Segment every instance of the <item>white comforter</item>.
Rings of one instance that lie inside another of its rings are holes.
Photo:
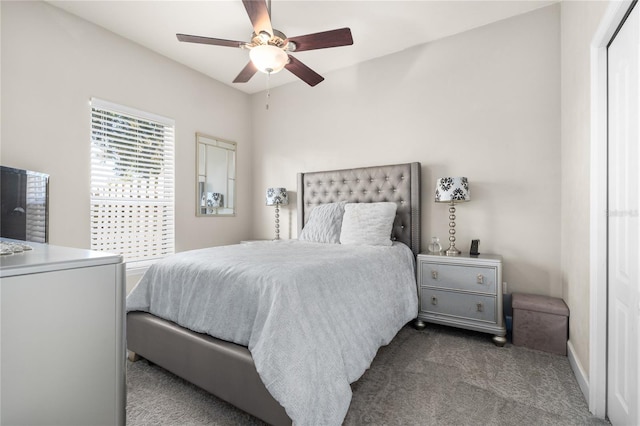
[[[351,399],[350,383],[356,381],[370,365],[379,347],[388,344],[403,325],[417,316],[418,308],[413,255],[407,246],[397,243],[390,247],[308,243],[294,240],[259,242],[182,252],[165,259],[152,266],[127,298],[127,311],[146,311],[192,330],[247,346],[252,354],[258,372],[267,389],[281,404],[296,425],[340,425],[346,415]]]

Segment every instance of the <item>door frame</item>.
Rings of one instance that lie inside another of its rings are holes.
[[[606,417],[607,379],[607,324],[608,320],[607,303],[608,298],[607,279],[607,265],[608,261],[607,244],[607,183],[608,179],[607,162],[607,112],[608,108],[607,91],[607,47],[634,0],[623,1],[611,1],[591,42],[591,114],[590,219],[590,307],[589,358],[589,391],[588,400],[589,410],[596,416],[602,418]]]

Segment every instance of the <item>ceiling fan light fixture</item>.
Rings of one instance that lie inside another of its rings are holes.
[[[288,62],[288,54],[278,47],[271,45],[259,45],[252,48],[249,53],[251,60],[258,70],[264,73],[276,73],[283,69]]]
[[[285,50],[290,52],[294,52],[295,51],[297,47],[296,43],[292,41],[288,41],[285,47]]]
[[[262,42],[266,44],[267,42],[271,39],[272,35],[266,31],[261,31],[258,36]]]

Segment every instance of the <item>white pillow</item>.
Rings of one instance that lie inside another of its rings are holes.
[[[397,209],[397,204],[390,202],[379,202],[377,203],[352,203],[346,204],[345,209],[340,237],[341,244],[370,245],[392,246],[391,232]]]
[[[308,241],[323,243],[340,243],[340,234],[346,201],[338,203],[329,203],[316,206],[311,210],[309,218],[298,239]]]

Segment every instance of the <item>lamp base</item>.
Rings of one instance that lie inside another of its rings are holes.
[[[448,256],[457,256],[461,254],[461,251],[456,249],[455,246],[453,246],[451,247],[445,251],[445,254]]]
[[[462,252],[455,247],[455,217],[456,219],[455,212],[456,211],[453,199],[450,203],[449,211],[450,213],[449,220],[450,220],[449,224],[450,228],[449,231],[450,237],[449,235],[450,247],[444,252],[448,256],[458,256]]]
[[[280,239],[279,234],[279,203],[276,203],[275,206],[275,239],[273,240],[278,240]]]

